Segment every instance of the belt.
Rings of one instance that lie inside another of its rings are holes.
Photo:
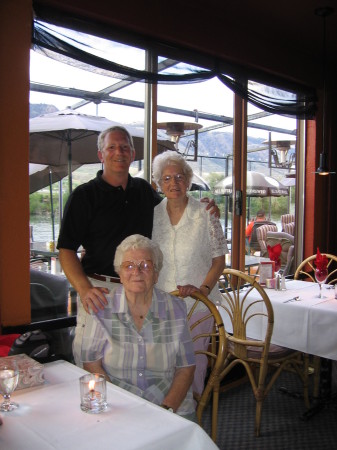
[[[87,276],[94,279],[101,281],[115,283],[120,283],[120,278],[111,276],[107,276],[98,274],[88,274]]]

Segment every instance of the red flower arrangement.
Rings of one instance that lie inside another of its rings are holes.
[[[314,261],[315,264],[317,269],[318,269],[321,271],[326,270],[327,268],[328,263],[328,259],[325,254],[321,254],[318,247],[317,248],[317,253],[316,258]]]
[[[281,260],[280,256],[282,251],[282,247],[279,243],[273,246],[267,245],[268,254],[270,259],[271,260],[275,262],[275,269],[276,273],[280,268],[281,266]]]

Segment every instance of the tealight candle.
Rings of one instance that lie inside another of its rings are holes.
[[[91,413],[99,413],[103,411],[107,408],[106,395],[106,381],[104,376],[99,374],[87,374],[80,377],[79,381],[80,385],[80,389],[81,409],[86,412]]]
[[[275,289],[275,280],[276,282],[275,278],[267,278],[266,281],[266,288]]]

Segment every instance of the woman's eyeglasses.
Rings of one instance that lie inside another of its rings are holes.
[[[121,266],[125,271],[129,272],[133,272],[136,268],[141,272],[147,272],[153,270],[154,266],[152,260],[143,260],[139,262],[131,261],[126,261],[122,262]]]
[[[163,176],[161,179],[164,184],[168,184],[173,178],[176,183],[182,183],[186,181],[186,176],[183,174],[176,174],[178,175],[170,176],[171,175]]]

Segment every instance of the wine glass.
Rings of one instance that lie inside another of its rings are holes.
[[[274,260],[275,265],[274,267],[275,269],[274,268],[275,272],[275,275],[278,274],[281,268],[281,261],[279,257],[277,260]]]
[[[280,284],[278,287],[278,282],[280,282],[281,268],[281,262],[280,258],[278,258],[273,260],[274,262],[274,277],[276,281],[275,289],[277,290],[280,289]]]
[[[17,364],[15,360],[10,360],[5,358],[3,361],[0,361],[0,392],[4,398],[4,402],[0,404],[0,411],[7,412],[11,411],[15,409],[19,406],[17,403],[11,402],[11,396],[12,392],[16,389],[18,382],[19,376],[19,372]]]
[[[324,296],[322,294],[322,284],[325,283],[326,280],[328,276],[328,269],[326,268],[316,268],[315,271],[315,277],[316,281],[319,285],[320,291],[318,297],[319,298],[324,298]]]

